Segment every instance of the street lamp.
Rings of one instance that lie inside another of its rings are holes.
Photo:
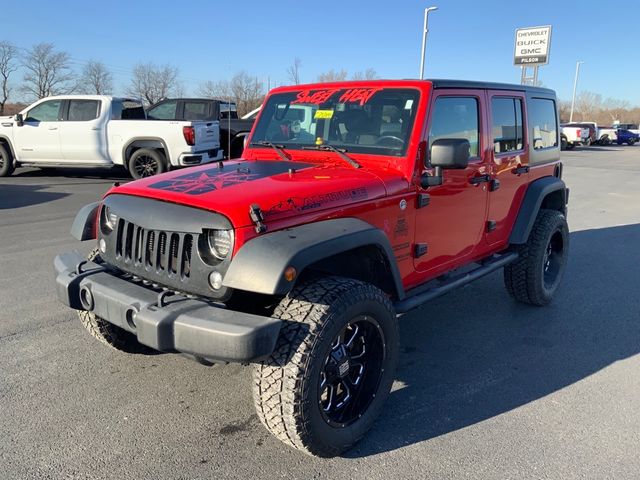
[[[578,61],[576,64],[576,69],[574,83],[572,101],[570,115],[570,124],[573,120],[573,116],[575,101],[577,85],[579,74],[580,65],[584,63],[583,61]]]
[[[438,7],[427,7],[424,12],[424,23],[422,45],[421,57],[420,74],[420,79],[424,79],[424,66],[426,43],[428,31],[428,18],[429,12],[434,11],[438,9]]]

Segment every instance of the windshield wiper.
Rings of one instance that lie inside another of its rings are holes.
[[[261,146],[273,148],[283,160],[288,161],[292,160],[285,154],[284,149],[284,145],[272,144],[274,143],[267,141],[262,140],[258,141],[252,142],[249,144],[252,146]]]
[[[352,166],[357,169],[361,168],[361,165],[355,160],[347,155],[346,154],[347,150],[343,148],[339,149],[329,144],[323,144],[325,145],[307,146],[301,148],[304,150],[310,150],[331,151],[335,153]]]

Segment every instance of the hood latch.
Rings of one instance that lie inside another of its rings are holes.
[[[255,230],[257,234],[263,233],[267,230],[267,226],[264,223],[264,216],[260,206],[256,204],[250,205],[249,214],[251,219],[255,226]]]

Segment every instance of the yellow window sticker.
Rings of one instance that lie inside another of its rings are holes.
[[[333,115],[334,111],[335,110],[320,110],[320,109],[315,112],[314,119],[331,119]]]

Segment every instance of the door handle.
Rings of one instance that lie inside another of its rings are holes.
[[[525,174],[523,173],[528,173],[530,169],[530,167],[525,165],[526,166],[520,165],[512,170],[512,173],[518,175]]]
[[[482,175],[481,175],[473,177],[469,180],[469,183],[473,185],[477,185],[482,183],[489,182],[491,179],[490,175],[486,174]]]
[[[49,125],[48,130],[57,130],[58,128],[59,127],[50,126]]]

